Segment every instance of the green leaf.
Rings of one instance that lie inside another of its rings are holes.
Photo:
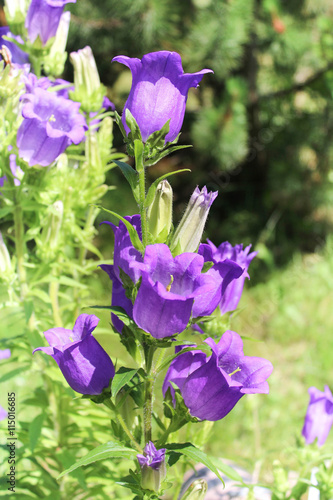
[[[201,463],[211,470],[221,481],[224,486],[224,482],[217,468],[214,464],[212,459],[205,453],[201,450],[197,448],[191,443],[187,442],[188,443],[184,443],[166,444],[165,447],[168,450],[177,452],[185,456],[191,460],[193,460],[197,463]]]
[[[31,422],[29,426],[29,434],[30,448],[32,452],[33,452],[36,445],[41,434],[41,432],[43,424],[45,417],[45,413],[40,413],[42,414],[37,415]]]
[[[86,455],[80,459],[70,467],[60,474],[57,479],[58,479],[69,473],[73,471],[79,467],[88,465],[97,461],[102,460],[108,458],[118,458],[135,459],[137,454],[137,450],[122,446],[121,444],[114,442],[110,441],[106,443],[97,447],[92,450]]]
[[[134,247],[142,253],[142,256],[144,253],[144,247],[135,229],[130,222],[115,212],[109,210],[103,207],[99,206],[97,206],[97,207],[114,216],[123,222],[128,230],[131,241]]]
[[[163,158],[175,151],[178,150],[188,148],[193,146],[191,145],[181,145],[177,146],[174,146],[170,148],[166,149],[151,159],[145,161],[145,166],[147,167],[155,165],[155,164]]]
[[[148,191],[147,196],[145,202],[145,208],[148,208],[153,201],[156,190],[159,183],[166,178],[178,173],[186,172],[190,172],[192,170],[188,169],[180,169],[182,170],[172,171],[174,172],[169,172],[160,177],[153,182]]]
[[[241,476],[234,468],[226,464],[220,459],[213,457],[211,457],[211,459],[212,463],[216,466],[218,470],[231,479],[240,483],[245,484],[242,477]]]
[[[113,161],[121,170],[126,179],[130,185],[131,188],[136,202],[139,202],[139,194],[138,175],[136,171],[128,164],[124,162],[113,160]]]
[[[115,375],[112,381],[111,390],[112,396],[116,396],[120,389],[125,386],[128,382],[130,382],[136,373],[137,373],[138,369],[134,369],[123,367],[121,367]]]
[[[30,365],[25,365],[8,372],[0,378],[0,383],[4,382],[23,373],[29,369]]]
[[[61,285],[65,285],[71,287],[79,288],[82,289],[86,289],[87,287],[87,285],[83,284],[82,283],[78,281],[73,279],[66,276],[61,276],[59,279],[59,284]]]
[[[148,138],[146,142],[151,149],[158,148],[160,147],[161,149],[164,147],[166,134],[167,135],[169,133],[170,127],[170,123],[171,119],[170,119],[163,125],[162,129],[152,133]]]
[[[129,317],[123,308],[116,306],[102,306],[97,305],[93,306],[89,306],[89,308],[96,309],[104,309],[109,310],[119,318],[124,324],[130,328],[132,328],[135,324],[133,320]]]
[[[128,108],[125,111],[125,115],[126,123],[130,130],[131,139],[135,142],[137,140],[141,142],[142,144],[142,138],[140,129],[134,117]]]

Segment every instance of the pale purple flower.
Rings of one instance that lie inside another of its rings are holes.
[[[106,352],[92,335],[93,331],[100,320],[94,315],[82,314],[76,320],[73,330],[57,327],[44,332],[45,338],[51,347],[39,347],[34,350],[33,353],[40,350],[53,357],[57,363],[69,385],[78,393],[90,395],[97,395],[102,393],[103,389],[108,387],[110,380],[114,377],[115,371],[112,361]]]
[[[17,139],[17,143],[20,157],[24,159],[31,166],[35,165],[48,166],[72,143],[79,144],[84,138],[87,127],[83,116],[79,111],[80,104],[56,95],[56,94],[40,88],[35,88],[33,93],[28,93],[23,96],[24,105],[22,111],[24,119],[18,130]]]
[[[152,441],[148,442],[144,449],[144,454],[138,454],[137,458],[141,468],[141,482],[142,488],[152,490],[157,492],[160,488],[162,482],[165,478],[166,474],[165,455],[166,449],[161,449],[157,450]]]
[[[39,36],[43,45],[45,45],[49,39],[55,36],[59,25],[61,16],[67,3],[76,3],[76,0],[31,0],[31,2],[26,16],[25,25],[28,31],[28,35],[31,43],[33,43],[37,38]]]
[[[333,396],[328,386],[326,385],[323,393],[315,387],[310,387],[308,391],[310,396],[310,399],[305,418],[302,434],[304,437],[307,444],[311,444],[318,437],[317,445],[321,446],[325,443],[333,423]]]
[[[4,420],[4,418],[5,420],[8,414],[6,410],[0,405],[0,421]]]
[[[197,87],[204,74],[213,72],[208,68],[192,74],[184,74],[180,55],[174,52],[160,51],[144,55],[142,60],[125,56],[117,56],[111,61],[116,61],[129,67],[132,73],[132,87],[123,111],[122,121],[128,135],[130,131],[125,120],[126,108],[132,113],[138,124],[144,143],[151,134],[159,130],[170,120],[170,129],[165,138],[166,142],[175,140],[181,129],[184,117],[188,92],[191,87]]]
[[[253,252],[249,253],[252,245],[247,246],[244,250],[242,244],[236,245],[234,247],[228,242],[224,242],[217,247],[209,240],[207,239],[208,244],[200,244],[198,253],[204,256],[205,262],[212,262],[217,263],[228,259],[235,262],[244,269],[243,273],[238,279],[234,280],[229,284],[225,293],[223,296],[219,305],[222,314],[236,309],[240,300],[242,294],[245,278],[249,279],[248,268],[252,260],[257,254],[259,252]]]
[[[245,356],[243,352],[243,343],[241,338],[236,332],[225,331],[217,345],[211,337],[204,341],[213,349],[211,355],[208,359],[202,351],[192,351],[179,355],[171,364],[166,375],[163,387],[164,396],[169,387],[173,395],[173,389],[170,382],[174,382],[179,388],[185,403],[192,416],[204,420],[216,421],[225,417],[244,394],[269,393],[267,380],[273,369],[272,364],[264,358]]]
[[[27,94],[34,93],[35,89],[39,88],[52,91],[56,95],[60,97],[69,98],[69,91],[74,89],[73,84],[63,79],[59,78],[52,80],[50,78],[46,77],[37,78],[37,76],[31,73],[24,79]],[[65,88],[61,88],[58,90],[52,90],[52,89],[60,86]]]
[[[5,350],[0,350],[0,360],[7,359],[11,357],[11,353],[10,349],[3,349]]]
[[[8,26],[0,27],[0,50],[3,45],[9,49],[11,57],[11,62],[14,64],[20,66],[29,63],[29,58],[28,54],[21,49],[14,43],[4,39],[3,36],[6,36],[15,39],[19,43],[23,43],[21,37],[13,35],[10,31]]]

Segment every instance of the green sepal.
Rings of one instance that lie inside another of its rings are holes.
[[[201,271],[201,273],[205,273],[211,269],[213,267],[214,263],[215,262],[207,261],[209,262],[205,262]]]
[[[120,168],[122,172],[129,184],[132,190],[133,194],[134,197],[137,203],[139,202],[139,193],[138,176],[137,171],[133,169],[130,165],[124,162],[113,160],[114,163]]]
[[[177,145],[179,146],[174,146],[166,149],[159,153],[155,156],[151,158],[149,158],[145,160],[145,166],[147,167],[155,165],[156,163],[168,155],[174,152],[175,151],[187,148],[192,147],[192,145]]]
[[[169,177],[175,174],[181,173],[184,172],[189,172],[192,170],[188,169],[180,169],[180,170],[169,172],[163,175],[154,181],[151,185],[148,191],[145,202],[144,207],[147,208],[150,206],[154,199],[154,196],[157,188],[160,182]]]
[[[137,140],[139,140],[142,144],[142,139],[141,132],[138,125],[136,120],[128,108],[125,111],[125,117],[126,123],[130,130],[130,132],[128,135],[128,139],[133,143]]]
[[[127,134],[124,127],[122,122],[121,117],[116,111],[115,114],[115,120],[125,140],[127,140]]]
[[[139,369],[134,369],[123,367],[121,367],[116,373],[112,381],[111,389],[112,395],[114,398],[118,393],[125,385],[129,383],[136,374],[138,370]]]
[[[135,229],[129,221],[128,221],[123,217],[116,213],[101,206],[96,205],[92,205],[102,210],[114,216],[120,220],[124,223],[127,229],[132,243],[135,248],[143,255],[144,255],[144,247]]]
[[[165,145],[165,138],[168,133],[169,133],[170,127],[170,118],[163,126],[160,130],[153,132],[148,138],[146,142],[146,146],[152,151],[155,149],[159,150],[164,149]]]

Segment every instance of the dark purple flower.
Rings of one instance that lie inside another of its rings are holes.
[[[324,393],[314,387],[310,387],[308,391],[310,396],[310,400],[305,418],[302,434],[304,437],[307,444],[311,444],[318,437],[318,446],[322,446],[325,442],[333,424],[333,396],[328,386],[325,386]]]
[[[95,315],[81,314],[77,319],[74,326],[73,331],[65,328],[52,328],[44,333],[47,341],[51,347],[40,347],[35,349],[33,353],[40,350],[53,357],[57,363],[70,387],[80,394],[95,395],[101,394],[104,388],[108,387],[110,380],[114,377],[115,371],[113,364],[108,355],[98,342],[91,334],[98,324],[99,320]]]
[[[225,261],[214,266],[206,273],[201,273],[204,262],[203,256],[189,252],[173,257],[167,245],[163,244],[147,245],[143,259],[140,252],[133,247],[126,227],[121,223],[117,229],[112,224],[115,234],[114,266],[102,265],[102,269],[108,273],[113,283],[112,305],[123,307],[134,320],[138,326],[156,338],[164,338],[181,332],[186,328],[191,316],[195,318],[210,315],[218,305],[225,290],[230,281],[240,276],[242,269],[232,261]],[[119,269],[120,267],[131,279],[135,284],[141,277],[141,283],[133,307],[131,301],[126,297]],[[115,319],[114,324],[119,332],[122,328],[122,323]],[[131,218],[138,228],[139,222],[138,216]]]
[[[158,470],[165,461],[165,455],[166,449],[159,449],[158,451],[151,440],[144,448],[144,455],[140,454],[137,455],[137,458],[141,467],[148,466],[156,470]]]
[[[118,56],[112,59],[129,67],[132,73],[132,87],[124,108],[122,119],[127,134],[130,130],[126,124],[125,115],[126,108],[130,111],[136,120],[140,129],[144,143],[152,133],[160,130],[170,119],[170,129],[165,141],[173,141],[178,136],[183,122],[188,91],[190,87],[197,87],[204,74],[212,72],[212,70],[205,69],[193,74],[184,74],[180,55],[174,52],[160,51],[144,55],[142,60],[125,56]]]
[[[29,58],[28,54],[19,48],[15,43],[6,40],[2,37],[5,36],[15,39],[19,43],[23,43],[21,37],[13,35],[10,31],[8,26],[0,27],[0,50],[3,44],[5,46],[9,49],[11,56],[11,62],[18,65],[23,65],[29,63]]]
[[[171,364],[165,378],[163,389],[164,396],[169,386],[173,390],[170,382],[175,382],[179,388],[185,403],[189,410],[191,415],[202,420],[216,421],[225,417],[244,394],[269,393],[267,380],[273,369],[272,364],[267,360],[257,357],[244,356],[242,339],[237,333],[226,330],[217,345],[211,337],[205,341],[212,348],[212,355],[208,358],[200,351],[191,351],[178,356]]]
[[[84,138],[85,130],[87,129],[84,117],[79,111],[80,104],[58,96],[56,94],[40,88],[35,88],[33,93],[23,95],[24,105],[22,111],[24,119],[18,130],[17,139],[17,143],[20,157],[24,159],[31,166],[35,165],[48,166],[72,143],[79,144]]]
[[[152,441],[148,442],[144,449],[144,454],[138,454],[137,456],[141,469],[142,477],[141,484],[143,488],[155,491],[159,491],[162,482],[165,478],[166,474],[165,455],[166,449],[161,449],[157,450]]]
[[[10,349],[3,349],[5,350],[0,350],[0,360],[5,359],[7,359],[11,357],[11,353]]]
[[[61,16],[67,3],[76,3],[76,0],[31,0],[27,15],[25,22],[25,27],[27,28],[30,41],[33,43],[37,38],[39,36],[43,45],[45,45],[49,39],[55,36],[58,28]]]
[[[244,250],[242,244],[237,245],[234,247],[228,242],[221,243],[218,248],[208,239],[208,244],[201,244],[198,251],[199,254],[203,255],[205,262],[211,261],[215,263],[223,262],[226,258],[236,263],[244,269],[243,273],[239,278],[232,281],[228,286],[225,293],[222,298],[220,305],[221,315],[229,311],[234,311],[237,307],[241,297],[245,280],[245,278],[249,278],[249,275],[247,271],[252,259],[256,256],[258,252],[249,253],[251,245],[247,246]]]

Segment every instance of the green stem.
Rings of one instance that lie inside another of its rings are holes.
[[[138,173],[139,179],[139,210],[141,219],[142,241],[145,248],[148,243],[148,237],[147,214],[147,210],[145,207],[146,192],[145,189],[145,170],[143,158],[143,145],[141,141],[136,140],[134,145],[135,147],[135,159],[136,169]]]
[[[135,439],[133,435],[128,428],[125,421],[124,420],[117,410],[115,406],[110,399],[104,399],[103,404],[114,412],[116,413],[117,419],[117,420],[128,437],[133,445],[137,450],[139,453],[143,453],[142,449]]]
[[[152,422],[153,400],[153,392],[154,388],[155,378],[148,374],[145,380],[144,387],[145,399],[143,411],[144,434],[144,438],[145,444],[152,440]]]
[[[170,434],[179,430],[182,426],[186,424],[187,420],[184,418],[179,420],[176,418],[177,419],[171,421],[169,426],[168,429],[166,429],[165,433],[161,436],[156,444],[156,447],[161,448],[166,442]]]

